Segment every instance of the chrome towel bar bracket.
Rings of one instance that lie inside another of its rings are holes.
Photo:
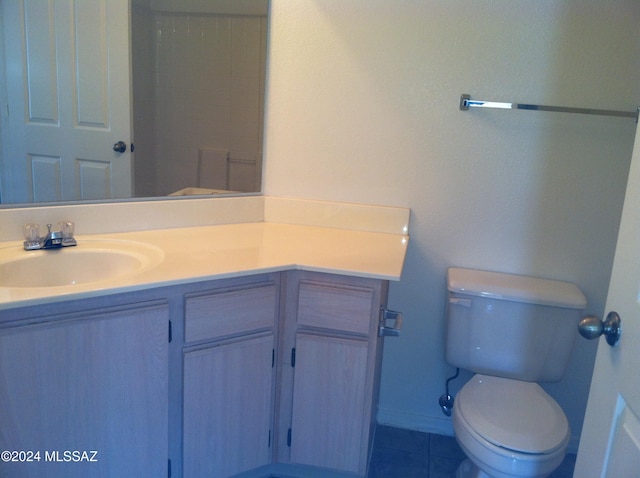
[[[462,94],[460,97],[459,109],[465,111],[471,108],[487,108],[531,110],[570,113],[633,118],[637,124],[640,111],[640,106],[633,112],[626,111],[595,109],[554,106],[548,106],[531,104],[499,102],[479,100],[474,100],[467,94]]]

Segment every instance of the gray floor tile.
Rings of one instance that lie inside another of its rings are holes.
[[[428,478],[454,478],[458,467],[461,461],[458,459],[434,456],[430,456],[430,466]]]
[[[572,478],[574,470],[576,458],[576,454],[567,454],[563,462],[554,472],[549,478]]]
[[[458,466],[466,457],[453,437],[444,436],[378,425],[376,430],[373,453],[371,460],[368,478],[453,478]],[[564,461],[550,478],[572,478],[576,458],[575,454],[568,454]]]
[[[429,443],[430,435],[427,433],[385,426],[377,426],[375,436],[375,445],[376,447],[393,449],[426,454],[429,454]]]
[[[377,453],[372,458],[368,478],[424,478],[429,476],[429,458],[427,453],[414,453],[388,448],[380,448]]]
[[[430,441],[430,455],[452,459],[460,461],[467,459],[454,437],[432,434]]]

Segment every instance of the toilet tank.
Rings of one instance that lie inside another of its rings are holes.
[[[577,332],[577,326],[586,305],[586,298],[574,283],[492,272],[455,268],[449,268],[447,277],[448,293],[446,339],[446,361],[452,365],[478,373],[527,381],[559,381],[565,373]]]

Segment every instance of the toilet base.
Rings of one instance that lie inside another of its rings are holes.
[[[478,468],[470,459],[465,459],[459,466],[456,473],[456,478],[491,478],[490,476]]]
[[[459,466],[456,472],[456,478],[495,478],[495,476],[488,474],[475,465],[471,460],[467,458]],[[549,477],[548,473],[543,475],[538,475],[538,477]]]

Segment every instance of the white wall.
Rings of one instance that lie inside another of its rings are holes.
[[[390,306],[405,311],[402,338],[386,340],[379,418],[381,422],[414,429],[450,432],[450,423],[437,406],[447,376],[454,372],[443,360],[445,276],[447,266],[479,268],[575,281],[588,296],[588,311],[602,315],[635,129],[634,120],[538,112],[493,110],[458,111],[459,94],[468,92],[473,98],[610,109],[633,110],[640,101],[640,3],[634,0],[541,0],[533,2],[505,0],[272,0],[265,156],[263,188],[265,194],[403,206],[412,208],[411,240],[402,281],[391,285]],[[573,429],[572,449],[577,446],[596,346],[579,338],[567,379],[546,387],[565,409]],[[454,381],[454,392],[465,381]]]

